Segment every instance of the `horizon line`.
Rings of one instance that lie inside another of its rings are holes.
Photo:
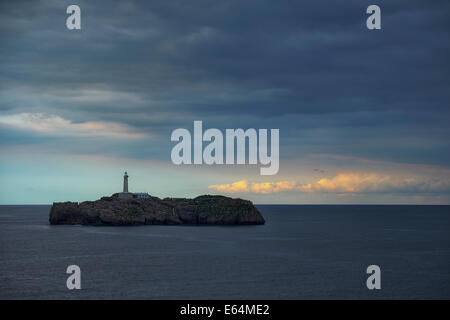
[[[346,203],[342,204],[336,203],[255,203],[251,202],[255,205],[267,206],[271,205],[276,206],[276,205],[281,206],[450,206],[450,203],[445,204],[433,203],[429,204],[421,203],[377,203]],[[37,203],[29,204],[21,203],[23,204],[18,203],[14,204],[0,204],[0,206],[51,206],[55,203],[62,203],[60,202],[54,202],[52,203]],[[73,202],[80,203],[86,201],[61,201],[64,202]]]

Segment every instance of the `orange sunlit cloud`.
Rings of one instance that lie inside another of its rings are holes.
[[[222,184],[210,185],[209,188],[220,192],[229,193],[244,193],[267,194],[291,190],[297,190],[303,192],[323,192],[343,194],[348,194],[370,192],[405,192],[414,191],[429,192],[446,190],[450,190],[450,184],[447,179],[440,179],[427,177],[397,176],[375,173],[340,173],[330,178],[322,178],[314,182],[306,184],[299,184],[295,181],[263,182],[250,182],[246,180],[242,180],[228,184]]]
[[[370,191],[380,191],[384,189],[388,186],[399,186],[408,182],[408,180],[403,179],[401,180],[395,179],[387,175],[382,175],[375,173],[368,173],[364,174],[354,173],[340,173],[331,178],[323,178],[315,182],[299,186],[298,189],[307,192],[327,192],[350,193]]]
[[[246,180],[242,180],[229,184],[224,184],[210,185],[209,188],[215,190],[226,193],[249,193],[266,194],[295,189],[297,183],[294,181],[265,182],[250,182]]]

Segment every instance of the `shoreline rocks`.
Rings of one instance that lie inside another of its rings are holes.
[[[65,202],[53,203],[50,212],[49,221],[51,225],[72,225],[76,224],[98,226],[121,226],[144,225],[181,225],[185,224],[198,225],[260,225],[266,223],[261,214],[249,200],[235,199],[223,196],[202,195],[193,199],[179,198],[167,198],[161,199],[156,197],[125,199],[120,199],[116,194],[110,197],[103,197],[97,201],[73,202]]]

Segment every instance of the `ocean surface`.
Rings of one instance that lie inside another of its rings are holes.
[[[259,209],[267,222],[262,226],[150,226],[126,227],[49,226],[48,221],[49,206],[0,206],[0,299],[450,299],[450,206],[368,206],[298,205],[294,206],[260,205]],[[368,290],[366,286],[366,268],[373,264],[381,267],[381,290]],[[74,264],[81,268],[81,290],[68,290],[66,268]]]

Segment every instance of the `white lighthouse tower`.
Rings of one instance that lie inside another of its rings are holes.
[[[137,198],[141,199],[145,198],[149,198],[149,194],[146,192],[139,192],[133,193],[129,192],[128,187],[128,177],[129,177],[126,171],[124,172],[123,181],[123,192],[116,193],[120,199],[128,199]]]
[[[124,175],[123,188],[123,193],[128,193],[128,175],[126,171],[125,171]]]
[[[129,199],[133,198],[133,193],[130,193],[128,190],[128,176],[127,172],[124,173],[123,182],[123,192],[118,193],[118,197],[121,199]]]

